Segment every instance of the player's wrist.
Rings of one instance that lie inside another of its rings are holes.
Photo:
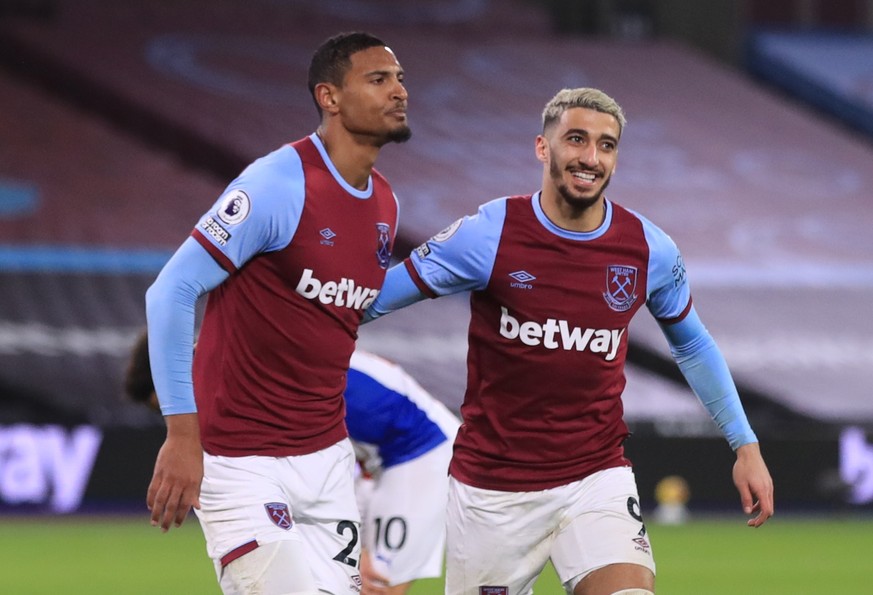
[[[735,453],[738,459],[761,458],[760,446],[758,442],[750,442],[740,446],[735,449]]]
[[[165,420],[167,427],[167,435],[168,439],[189,440],[200,440],[200,431],[197,413],[185,413],[187,414],[169,415],[165,416]]]

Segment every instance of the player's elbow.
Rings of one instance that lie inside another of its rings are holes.
[[[154,282],[149,286],[145,293],[145,303],[147,315],[155,306],[160,300],[160,296],[166,293],[165,285],[166,281],[162,277],[162,275],[158,275]]]
[[[150,321],[159,316],[164,310],[168,300],[172,300],[174,295],[178,293],[179,289],[173,277],[162,272],[149,287],[146,291],[145,296],[145,307],[147,320]]]

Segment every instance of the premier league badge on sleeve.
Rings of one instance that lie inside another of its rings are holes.
[[[249,214],[251,207],[251,203],[247,194],[241,190],[237,189],[228,193],[222,200],[217,212],[218,217],[227,224],[234,225],[243,221]]]
[[[462,218],[455,221],[447,227],[432,237],[431,239],[436,242],[443,242],[451,238],[460,227],[463,222],[463,218]]]
[[[378,235],[377,240],[377,246],[376,255],[379,266],[383,269],[387,269],[390,262],[391,255],[390,236],[390,226],[385,223],[377,223],[376,226]]]
[[[608,265],[606,272],[606,290],[603,295],[608,306],[615,311],[620,312],[625,312],[633,306],[639,296],[635,295],[637,276],[637,268],[632,266],[618,265]]]

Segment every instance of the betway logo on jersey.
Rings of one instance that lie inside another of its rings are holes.
[[[542,344],[545,348],[554,350],[559,348],[569,351],[583,351],[587,350],[593,353],[604,353],[606,362],[614,360],[617,354],[621,339],[625,329],[598,329],[571,327],[567,321],[550,318],[543,324],[531,321],[521,322],[509,314],[507,308],[501,306],[500,335],[511,340],[517,339],[526,345],[534,346]]]
[[[345,307],[355,309],[365,309],[370,306],[379,294],[380,290],[357,286],[352,279],[342,278],[338,281],[329,281],[323,282],[313,276],[313,270],[306,268],[303,272],[300,280],[296,288],[297,293],[309,300],[316,299],[324,305],[333,304],[339,307]]]

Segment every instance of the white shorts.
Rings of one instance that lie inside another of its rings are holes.
[[[223,566],[261,545],[283,540],[301,542],[308,553],[306,562],[319,589],[331,594],[358,593],[360,584],[359,562],[360,554],[360,518],[355,499],[353,475],[355,460],[351,443],[346,439],[315,453],[300,456],[278,457],[261,456],[231,457],[204,455],[204,477],[201,488],[201,510],[195,510],[206,538],[207,551],[214,564],[220,581]]]
[[[635,478],[630,467],[619,467],[598,472],[580,481],[548,490],[525,492],[508,492],[479,489],[450,478],[448,515],[446,595],[518,595],[531,593],[533,584],[550,558],[568,594],[589,573],[608,564],[625,563],[639,564],[655,571],[649,539],[641,516]]]
[[[418,458],[388,468],[372,479],[359,478],[356,486],[363,522],[363,541],[370,554],[374,569],[386,576],[392,586],[418,579],[442,576],[445,545],[445,522],[448,493],[448,467],[452,452],[452,442],[448,440]]]

